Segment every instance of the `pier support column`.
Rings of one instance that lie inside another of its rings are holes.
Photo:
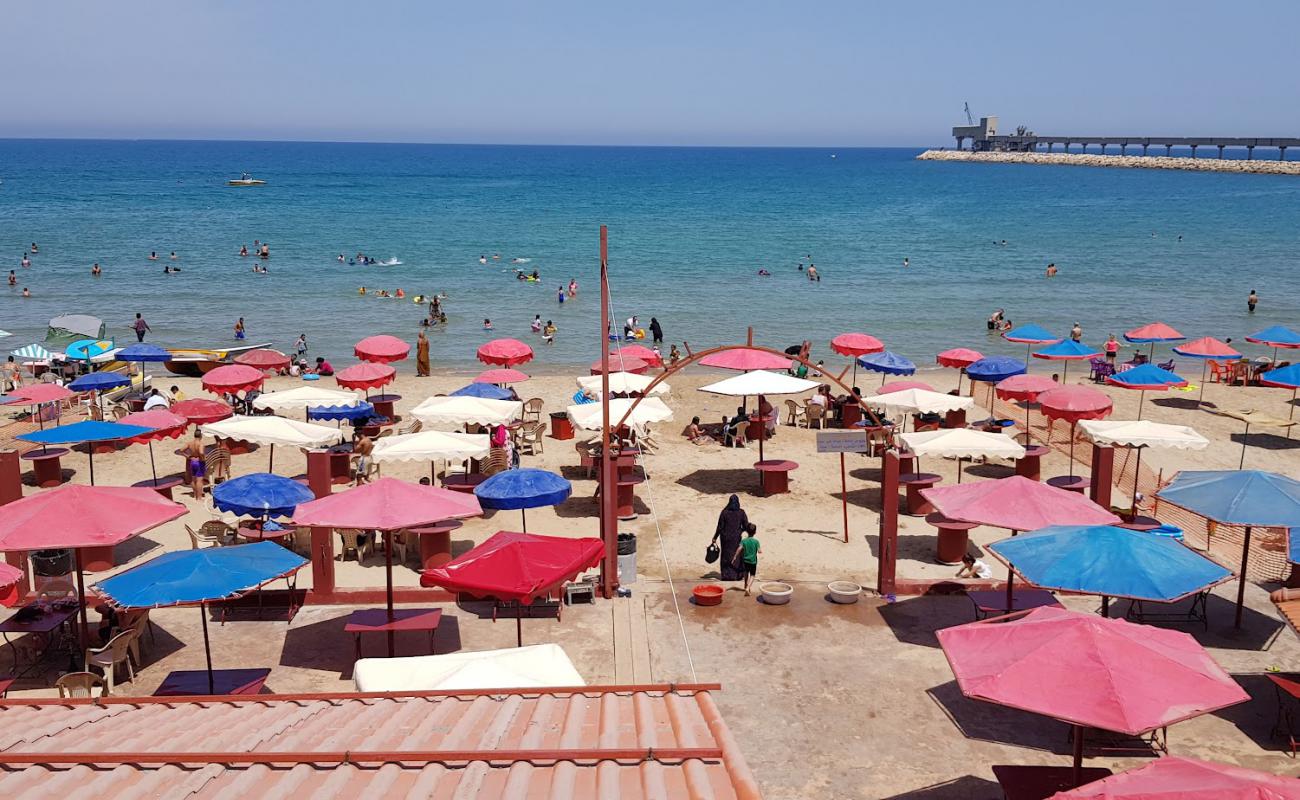
[[[1106,154],[1106,149],[1107,145],[1103,142],[1100,146],[1101,150],[1101,154],[1104,155]]]
[[[1218,159],[1221,160],[1223,159],[1224,150],[1225,146],[1223,145],[1218,145]]]
[[[1194,159],[1196,158],[1197,145],[1193,144],[1194,145],[1190,145],[1191,153],[1191,158]]]
[[[1143,143],[1142,148],[1142,154],[1144,157],[1147,156],[1148,152],[1148,145]]]
[[[1247,151],[1247,161],[1253,160],[1253,153],[1254,145],[1249,145],[1246,147]]]
[[[1279,161],[1286,161],[1286,153],[1287,147],[1283,146],[1279,148]]]
[[[1127,144],[1121,144],[1121,156],[1126,156],[1126,152]]]
[[[1166,144],[1166,155],[1167,157],[1171,155],[1171,152],[1172,146],[1168,144]]]
[[[956,148],[958,151],[962,150],[964,142],[964,137],[956,137]]]

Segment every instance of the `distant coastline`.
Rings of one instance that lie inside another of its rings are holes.
[[[991,163],[1003,163],[1174,170],[1283,175],[1300,175],[1300,161],[1251,160],[1204,158],[1109,155],[1073,153],[999,152],[956,150],[930,150],[918,154],[917,160],[934,160]]]

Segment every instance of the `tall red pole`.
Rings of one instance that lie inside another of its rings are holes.
[[[610,327],[609,308],[610,304],[608,280],[608,240],[607,227],[601,224],[599,237],[600,245],[600,288],[601,318],[599,335],[600,359],[602,370],[601,386],[602,424],[602,442],[600,472],[601,478],[600,529],[605,548],[601,574],[602,596],[607,599],[613,597],[618,587],[617,558],[617,511],[615,477],[615,463],[612,453],[614,438],[611,434],[609,400],[609,367],[608,334]]]
[[[842,493],[842,504],[844,531],[844,542],[849,543],[849,523],[847,503],[846,465],[845,454],[841,451],[840,458]]]

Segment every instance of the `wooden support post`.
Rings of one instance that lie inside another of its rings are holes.
[[[602,373],[601,385],[602,423],[602,444],[600,468],[600,529],[605,551],[601,571],[602,596],[606,599],[612,598],[618,589],[617,546],[618,521],[617,516],[617,497],[614,459],[611,452],[614,442],[609,409],[609,352],[607,338],[610,327],[610,304],[608,278],[608,234],[606,225],[601,225],[599,231],[599,259],[601,315],[599,331]]]
[[[1105,509],[1111,508],[1112,485],[1114,466],[1114,447],[1104,446],[1094,443],[1092,447],[1092,459],[1091,480],[1089,490],[1089,497],[1098,505]]]
[[[899,506],[899,460],[896,450],[887,450],[882,455],[882,506],[878,546],[878,577],[877,590],[882,596],[895,593],[896,587],[896,570]]]

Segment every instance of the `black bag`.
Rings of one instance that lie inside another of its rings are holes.
[[[716,542],[711,542],[706,549],[706,553],[705,557],[706,563],[712,564],[718,561],[720,557],[720,549]]]

